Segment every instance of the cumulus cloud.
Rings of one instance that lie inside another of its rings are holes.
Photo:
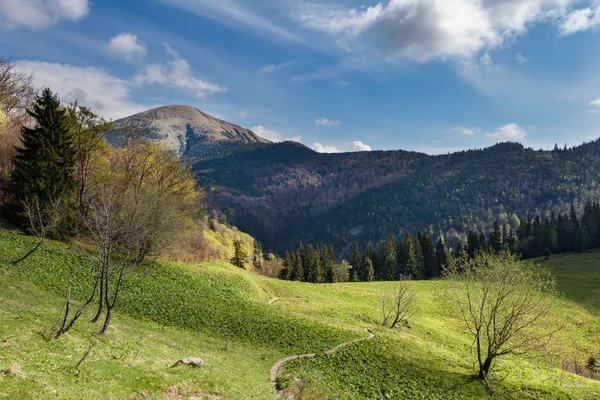
[[[135,35],[123,32],[109,40],[108,47],[109,51],[117,55],[123,56],[126,60],[131,61],[136,58],[145,56],[147,51],[144,43]]]
[[[498,128],[495,132],[485,134],[489,138],[500,140],[524,140],[526,136],[526,130],[515,123],[511,123]]]
[[[0,0],[0,26],[10,28],[23,27],[31,29],[39,29],[48,27],[56,24],[62,20],[67,20],[76,21],[88,14],[90,5],[88,0]]]
[[[566,15],[560,26],[560,33],[565,36],[597,27],[600,23],[600,6],[593,8],[588,7],[586,8],[573,10]]]
[[[139,87],[156,84],[164,86],[168,88],[173,88],[192,93],[198,98],[204,98],[207,94],[212,93],[227,92],[227,88],[225,87],[203,81],[192,76],[191,67],[188,61],[184,59],[168,45],[165,44],[167,54],[173,59],[167,65],[159,64],[153,64],[146,67],[143,72],[136,75],[132,82]]]
[[[451,129],[454,131],[456,131],[466,136],[473,136],[480,131],[478,128],[460,127],[456,127]]]
[[[590,112],[595,112],[600,113],[600,98],[596,98],[598,99],[593,100],[588,103]]]
[[[317,142],[315,142],[312,147],[312,149],[320,153],[337,153],[341,152],[339,149],[334,146],[323,145]]]
[[[349,146],[349,150],[352,152],[368,151],[372,151],[372,148],[368,145],[365,144],[361,141],[353,141]]]
[[[338,120],[334,120],[322,117],[323,118],[316,119],[315,122],[316,125],[319,126],[336,127],[341,125],[341,121]]]
[[[81,104],[90,107],[94,112],[107,118],[115,119],[125,117],[143,111],[145,107],[130,100],[130,86],[128,82],[112,76],[103,70],[91,67],[84,68],[63,64],[34,61],[22,61],[16,63],[18,69],[33,74],[35,87],[47,86],[57,93],[64,103],[77,101]]]
[[[283,135],[273,130],[270,130],[266,128],[262,125],[258,125],[251,128],[250,130],[259,136],[274,142],[279,142],[283,141]]]
[[[250,130],[259,136],[260,136],[273,142],[291,141],[298,142],[302,142],[302,136],[287,137],[283,134],[274,130],[267,129],[262,125],[258,125],[251,128]]]
[[[481,51],[497,48],[517,36],[525,33],[532,23],[547,20],[557,20],[564,15],[568,6],[574,4],[577,0],[390,0],[369,7],[355,8],[317,4],[304,4],[294,16],[303,27],[331,34],[342,48],[352,51],[354,47],[360,46],[360,39],[378,38],[385,43],[384,51],[390,55],[399,56],[420,62],[425,62],[435,59],[458,58],[469,58]]]

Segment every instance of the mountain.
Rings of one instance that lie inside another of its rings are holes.
[[[369,242],[376,242],[389,236],[428,230],[436,237],[441,233],[451,248],[472,229],[489,230],[497,220],[508,228],[517,229],[520,220],[530,214],[542,213],[548,215],[567,210],[572,203],[580,208],[585,202],[600,199],[600,140],[572,148],[546,151],[528,149],[517,143],[501,143],[491,147],[436,156],[402,150],[331,154],[321,154],[295,142],[271,143],[250,131],[217,119],[191,107],[168,106],[138,114],[115,123],[122,129],[132,125],[140,127],[147,136],[178,152],[192,167],[200,185],[206,188],[213,211],[235,226],[259,239],[265,248],[280,252],[296,246],[299,242],[332,244],[343,254],[356,239],[363,248]],[[110,138],[114,142],[120,140],[117,133]]]
[[[195,162],[193,168],[201,185],[207,187],[215,211],[227,217],[228,222],[258,238],[264,247],[280,251],[291,248],[301,241],[305,243],[332,243],[340,252],[347,251],[354,239],[362,246],[395,235],[427,229],[436,237],[441,232],[451,248],[471,229],[490,230],[496,220],[514,230],[527,214],[543,213],[547,215],[567,210],[572,202],[578,207],[588,201],[600,198],[600,141],[565,150],[536,151],[515,143],[502,143],[489,148],[436,156],[404,151],[381,151],[335,154],[319,154],[301,145],[292,143],[277,143],[222,158]]]
[[[183,105],[172,105],[153,109],[122,119],[115,121],[115,132],[109,136],[109,141],[115,145],[121,145],[123,132],[129,127],[140,128],[145,136],[160,143],[168,149],[177,152],[180,156],[192,159],[203,159],[232,153],[247,145],[258,145],[271,143],[266,139],[262,138],[249,130],[216,118],[195,108]]]

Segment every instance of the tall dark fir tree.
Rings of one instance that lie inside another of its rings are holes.
[[[75,164],[75,152],[67,113],[57,97],[50,89],[46,88],[36,98],[32,108],[28,112],[34,122],[32,128],[24,126],[22,130],[22,142],[16,153],[10,187],[12,202],[9,210],[18,221],[23,210],[23,202],[27,200],[36,199],[42,208],[59,200],[67,200],[74,189],[76,184],[74,176]]]

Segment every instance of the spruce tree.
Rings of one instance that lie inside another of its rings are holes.
[[[365,276],[363,280],[369,282],[371,282],[375,280],[375,272],[373,267],[373,263],[371,259],[365,256],[364,261],[364,266]]]
[[[240,268],[244,268],[245,266],[245,262],[246,254],[243,252],[240,241],[236,240],[234,243],[234,255],[230,261],[235,266]]]
[[[75,152],[68,117],[57,96],[47,88],[35,99],[32,109],[27,111],[34,122],[33,127],[22,127],[22,146],[17,148],[14,163],[14,167],[11,177],[10,191],[12,196],[12,203],[10,208],[14,216],[20,219],[23,201],[36,199],[42,209],[52,202],[68,200],[76,185],[74,177],[75,165]],[[61,227],[61,234],[66,234],[65,229]]]
[[[361,277],[364,275],[364,271],[362,270],[363,264],[362,266],[360,250],[358,243],[355,241],[353,245],[350,262],[351,265],[353,270],[357,272],[358,276]]]
[[[440,274],[448,265],[448,256],[446,252],[443,238],[440,236],[436,244],[436,248],[435,253],[436,251],[437,270],[437,274],[436,276]]]

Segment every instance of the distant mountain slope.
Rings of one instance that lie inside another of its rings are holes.
[[[146,137],[159,142],[165,147],[176,152],[182,156],[201,159],[213,156],[219,156],[232,153],[234,149],[246,144],[257,145],[271,143],[266,139],[262,138],[249,130],[211,116],[195,108],[183,105],[171,105],[157,108],[115,121],[116,132],[109,137],[109,141],[116,145],[120,145],[123,130],[130,126],[141,128]]]
[[[356,239],[363,246],[370,241],[376,242],[388,236],[428,229],[436,236],[441,230],[452,246],[459,236],[470,229],[489,229],[496,219],[515,227],[518,223],[515,217],[538,212],[550,213],[565,210],[569,203],[580,204],[600,197],[600,142],[593,142],[565,151],[535,151],[514,143],[502,143],[490,148],[437,156],[401,151],[383,151],[337,154],[318,154],[298,144],[281,143],[247,151],[243,154],[195,163],[194,170],[201,184],[208,187],[213,204],[217,211],[227,216],[228,221],[261,240],[266,248],[281,250],[294,246],[301,240],[307,243],[333,243],[340,252]]]

